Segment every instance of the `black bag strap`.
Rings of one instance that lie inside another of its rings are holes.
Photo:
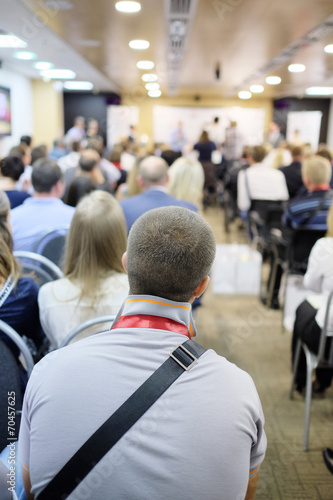
[[[333,192],[330,190],[326,192],[325,193],[322,198],[319,205],[311,211],[309,212],[307,216],[301,223],[297,225],[296,229],[304,227],[324,206],[326,201],[331,198],[332,198]]]
[[[53,500],[66,499],[93,468],[103,457],[172,384],[180,375],[191,368],[206,349],[192,340],[188,340],[174,349],[170,354],[168,358],[95,432],[81,447],[50,482],[42,492],[37,496],[38,500]]]

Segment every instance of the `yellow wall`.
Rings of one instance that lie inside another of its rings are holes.
[[[54,86],[54,82],[44,82],[40,80],[32,80],[33,98],[33,104],[34,126],[33,138],[35,146],[46,144],[50,150],[53,145],[54,140],[62,137],[64,133],[63,98],[63,93],[55,90]]]
[[[237,99],[224,99],[216,97],[202,97],[199,101],[194,100],[193,96],[150,98],[145,95],[138,95],[134,96],[130,95],[122,95],[122,105],[134,106],[138,106],[140,111],[138,129],[139,134],[147,134],[151,139],[153,136],[153,106],[157,105],[166,106],[204,107],[231,107],[236,106],[248,108],[260,108],[265,110],[265,128],[267,131],[269,123],[273,120],[273,100],[266,98],[252,98],[248,101]]]

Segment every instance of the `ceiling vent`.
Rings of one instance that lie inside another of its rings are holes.
[[[191,25],[194,19],[197,10],[198,0],[164,0],[164,5],[166,22],[167,38],[167,50],[168,72],[168,94],[175,95],[178,91],[180,75],[187,42]]]

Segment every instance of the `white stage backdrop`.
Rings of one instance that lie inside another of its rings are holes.
[[[201,133],[208,125],[212,123],[215,117],[219,117],[219,122],[223,130],[229,127],[230,121],[237,121],[239,130],[244,135],[245,144],[253,145],[262,143],[264,138],[265,116],[265,109],[235,107],[225,108],[218,107],[214,108],[210,107],[206,108],[192,107],[158,106],[153,106],[153,126],[154,142],[161,143],[169,143],[172,131],[176,129],[178,122],[181,121],[186,138],[189,143],[193,144],[197,142]]]
[[[295,130],[299,130],[299,137],[303,142],[311,144],[313,150],[316,151],[318,147],[319,141],[320,130],[322,115],[322,111],[301,111],[299,112],[289,112],[287,118],[287,141],[293,142]]]
[[[139,119],[139,108],[135,106],[130,106],[110,105],[107,109],[107,145],[110,150],[113,146],[118,143],[123,139],[128,137],[130,132],[130,125],[137,126]]]

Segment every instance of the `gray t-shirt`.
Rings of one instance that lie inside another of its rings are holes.
[[[244,500],[249,476],[262,462],[266,447],[266,438],[263,428],[264,419],[258,394],[250,376],[210,349],[201,357],[196,365],[180,377],[95,467],[70,496],[69,500],[80,499],[103,500],[109,499],[126,500],[174,500],[178,498],[190,500],[208,499]],[[50,354],[37,364],[29,381],[25,397],[19,441],[23,466],[29,468],[33,494],[37,495],[90,436],[167,358],[171,350],[187,339],[181,334],[151,329],[119,329],[95,335],[70,346]]]

